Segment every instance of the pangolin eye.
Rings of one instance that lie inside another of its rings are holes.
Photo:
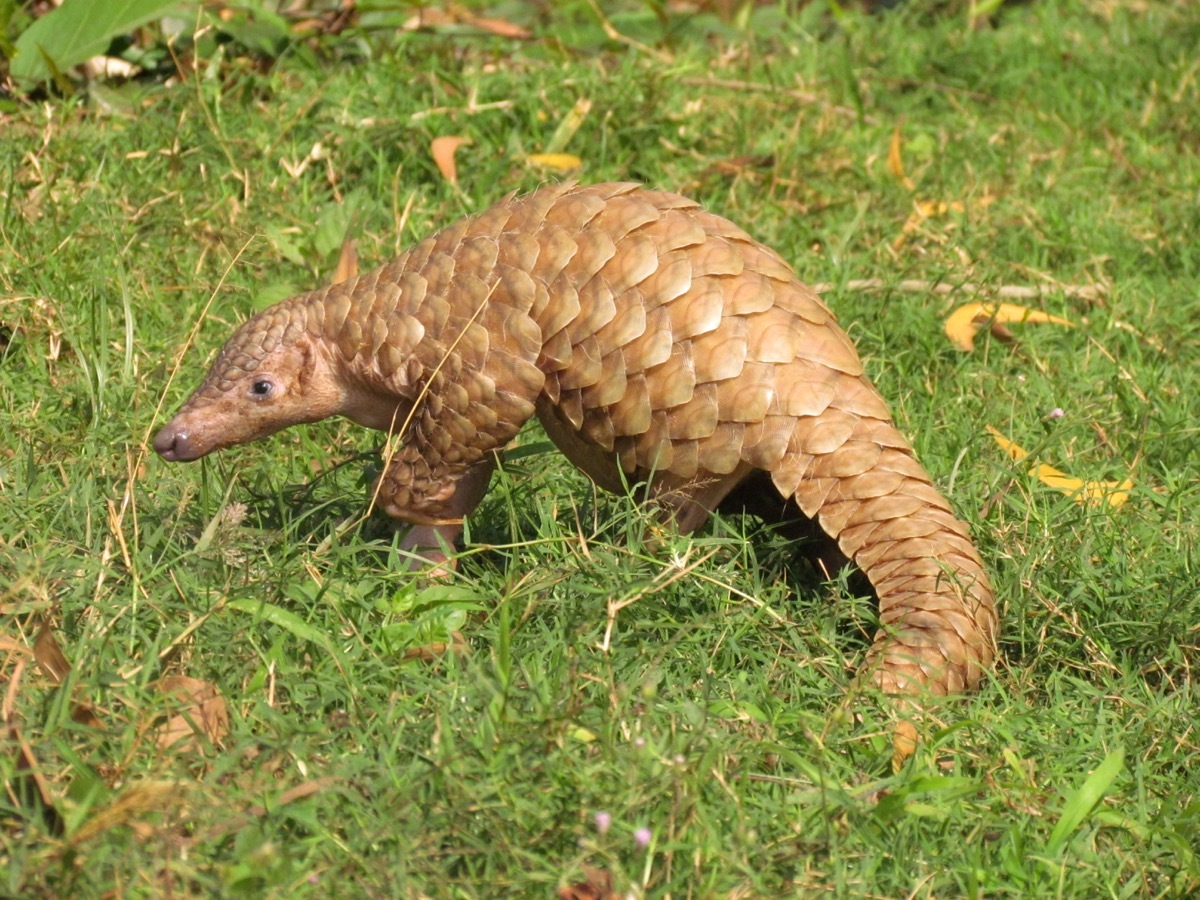
[[[256,397],[260,398],[264,398],[270,395],[274,387],[272,381],[260,379],[253,382],[251,389],[251,393]]]

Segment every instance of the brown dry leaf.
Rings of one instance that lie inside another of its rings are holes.
[[[442,26],[455,24],[455,18],[442,9],[435,7],[420,7],[417,12],[403,23],[400,30],[409,31],[414,31],[422,29],[430,29]]]
[[[344,4],[341,9],[327,11],[313,16],[295,21],[291,26],[293,33],[300,37],[312,35],[338,35],[357,21],[358,13],[355,3],[352,1]]]
[[[1002,326],[1008,324],[1041,323],[1051,323],[1073,328],[1074,323],[1066,319],[1016,304],[1003,303],[971,302],[958,307],[945,319],[944,330],[951,343],[958,349],[969,352],[974,349],[974,338],[981,325],[989,322],[994,332],[999,328],[998,336],[1003,340],[1008,333]]]
[[[158,729],[157,746],[161,749],[196,750],[194,736],[201,736],[214,745],[219,743],[229,731],[229,718],[226,703],[216,687],[209,682],[184,676],[170,675],[158,680],[154,685],[161,694],[178,702],[182,708]]]
[[[902,157],[902,141],[900,125],[897,125],[894,129],[889,146],[887,161],[888,170],[907,190],[911,191],[915,190],[915,185],[905,172]]]
[[[32,657],[33,653],[32,649],[22,642],[8,636],[0,634],[0,652],[10,655],[16,655],[22,657]]]
[[[498,36],[511,39],[526,40],[533,38],[532,33],[525,28],[501,19],[476,15],[469,10],[456,5],[451,8],[455,15],[463,22]]]
[[[1107,503],[1117,509],[1129,499],[1134,483],[1130,478],[1122,481],[1087,481],[1073,477],[1053,467],[1043,464],[1034,464],[1028,471],[1042,483],[1066,494],[1079,503]],[[1016,462],[1023,462],[1028,456],[1028,452],[1004,436],[992,426],[986,426],[987,430],[1006,453]]]
[[[432,139],[431,147],[431,154],[440,173],[449,183],[456,187],[458,183],[457,170],[455,156],[457,150],[461,145],[470,143],[470,139],[462,136],[443,136]]]
[[[8,728],[8,744],[16,746],[16,776],[11,784],[6,784],[6,788],[13,789],[17,787],[17,782],[27,776],[32,780],[44,808],[49,816],[57,819],[59,815],[50,787],[32,750],[16,725],[10,724]]]
[[[251,815],[260,818],[281,807],[321,792],[337,784],[339,779],[332,776],[328,776],[304,782],[284,791],[273,799],[269,807],[261,805],[252,805],[246,810]]]
[[[911,721],[903,720],[896,723],[892,733],[893,743],[892,768],[894,772],[899,772],[905,762],[913,755],[919,742],[919,737],[915,726]]]
[[[43,623],[33,646],[33,654],[39,668],[55,685],[61,685],[71,670],[71,666],[62,652],[48,622]]]
[[[0,648],[7,649],[11,656],[14,651],[24,654],[31,653],[38,667],[49,680],[56,686],[62,685],[71,670],[71,665],[62,652],[48,622],[43,622],[32,649],[6,639],[0,643]],[[103,724],[92,706],[85,702],[72,702],[70,714],[73,721],[89,727],[100,728]]]
[[[560,172],[570,172],[578,170],[583,167],[583,161],[577,156],[565,153],[540,153],[527,155],[526,159],[530,164]]]
[[[416,659],[427,661],[439,659],[449,651],[460,657],[468,656],[471,648],[461,633],[456,631],[451,634],[451,643],[436,642],[416,647],[408,648],[403,654],[402,659],[406,661]]]
[[[331,284],[338,284],[356,277],[358,273],[358,262],[356,242],[348,233],[342,243],[337,265],[333,274]]]
[[[72,706],[70,714],[73,721],[84,726],[98,729],[103,727],[103,722],[97,714],[94,707],[87,703],[81,703],[75,702]]]
[[[15,720],[14,704],[22,677],[27,665],[27,658],[19,656],[9,672],[6,665],[5,673],[6,685],[2,709],[2,719],[7,725],[7,746],[15,746],[17,777],[5,785],[11,796],[23,796],[12,793],[27,772],[32,780],[48,813],[57,816],[52,795],[47,782],[29,744],[25,741]],[[29,649],[13,642],[13,652],[32,653]]]
[[[479,16],[463,6],[451,3],[444,8],[430,6],[421,8],[402,25],[402,29],[409,31],[424,29],[434,29],[461,24],[469,25],[501,37],[516,39],[530,39],[534,35],[526,29],[502,19]]]
[[[728,175],[738,175],[751,170],[768,170],[775,165],[775,157],[770,154],[745,154],[714,161],[709,166],[707,171]]]
[[[111,804],[97,811],[71,835],[71,843],[77,845],[118,826],[130,826],[137,832],[147,836],[151,833],[150,826],[141,820],[142,815],[169,811],[185,802],[188,785],[182,782],[164,781],[146,781],[133,783],[124,788]]]
[[[561,887],[557,892],[557,896],[562,900],[609,900],[617,895],[613,892],[613,881],[611,872],[585,865],[583,869],[586,881]]]

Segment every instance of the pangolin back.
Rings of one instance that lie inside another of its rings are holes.
[[[403,443],[381,478],[377,499],[392,516],[415,522],[455,521],[477,503],[479,491],[455,498],[456,485],[506,443],[535,412],[563,451],[604,487],[645,479],[689,531],[758,470],[768,473],[776,491],[819,525],[870,580],[879,598],[881,625],[863,671],[888,693],[949,692],[975,686],[993,658],[997,627],[994,601],[980,558],[967,533],[891,421],[887,405],[869,381],[852,344],[823,302],[776,253],[688,199],[627,184],[550,186],[453,224],[371,274],[282,303],[247,323],[229,344],[254,344],[261,335],[303,332],[334,350],[345,378],[371,387],[386,404],[414,413]],[[177,417],[203,415],[202,388]],[[221,381],[219,360],[205,385]]]

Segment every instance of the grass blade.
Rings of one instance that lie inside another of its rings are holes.
[[[1062,815],[1051,834],[1045,850],[1050,857],[1058,855],[1075,832],[1106,794],[1117,776],[1123,769],[1124,749],[1118,748],[1107,755],[1103,762],[1087,777],[1083,783],[1067,800]]]

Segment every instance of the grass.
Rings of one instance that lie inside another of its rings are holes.
[[[730,23],[619,4],[609,40],[587,3],[493,8],[540,35],[518,43],[469,29],[372,30],[367,7],[360,31],[292,44],[270,66],[211,44],[191,75],[128,85],[110,96],[9,105],[0,146],[0,597],[6,653],[0,895],[546,896],[600,868],[634,896],[1187,896],[1200,889],[1200,747],[1196,735],[1200,390],[1197,226],[1200,16],[1187,0],[1005,3],[983,29],[966,28],[964,7],[914,1],[875,17],[817,2],[789,12],[769,5]],[[856,722],[841,706],[872,627],[872,603],[795,565],[789,547],[749,521],[722,521],[700,536],[643,544],[644,513],[632,500],[599,495],[529,428],[475,517],[457,577],[446,586],[417,583],[398,566],[388,523],[358,521],[377,462],[377,437],[339,421],[308,427],[189,466],[167,466],[147,451],[147,437],[199,379],[205,359],[249,310],[328,279],[348,229],[365,264],[384,260],[441,225],[546,178],[521,160],[545,148],[579,98],[592,107],[564,149],[583,157],[585,180],[634,179],[683,191],[750,229],[827,292],[920,457],[972,527],[1002,603],[1002,660],[983,690],[936,710],[914,759],[893,773],[881,717]],[[949,347],[941,319],[968,295],[845,288],[863,278],[1052,286],[1039,305],[1080,327],[1021,326],[1014,346],[983,336],[971,355]],[[1136,480],[1125,507],[1084,506],[1034,480],[986,436],[987,424],[1077,478]],[[229,714],[216,739],[163,748],[162,723],[212,709],[162,690],[166,676],[188,676],[217,695]],[[427,150],[432,137],[463,134],[457,190],[439,175]],[[407,658],[459,631],[464,652]],[[1104,284],[1099,302],[1077,300],[1053,286]],[[887,163],[895,133],[910,191]],[[916,200],[948,204],[923,220],[913,217]]]

